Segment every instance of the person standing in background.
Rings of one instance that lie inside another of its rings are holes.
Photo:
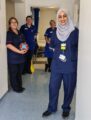
[[[61,86],[61,82],[63,81],[64,91],[64,98],[62,108],[63,112],[62,113],[62,117],[64,118],[68,117],[71,109],[70,103],[71,104],[74,93],[75,88],[76,84],[77,68],[77,62],[78,44],[78,29],[74,26],[72,21],[68,13],[65,9],[59,9],[57,13],[57,29],[55,33],[52,38],[51,43],[51,47],[55,48],[54,54],[51,66],[51,74],[49,86],[49,102],[47,110],[41,115],[44,117],[46,117],[52,114],[57,111],[58,100],[60,87]]]
[[[45,36],[46,44],[44,54],[46,58],[47,56],[47,64],[45,64],[45,72],[48,71],[50,72],[52,70],[50,69],[53,56],[54,51],[53,50],[50,46],[51,39],[52,35],[56,32],[56,24],[54,20],[50,20],[50,27],[48,28],[47,29],[44,35]]]
[[[27,52],[28,51],[28,47],[23,36],[18,30],[18,22],[16,18],[15,17],[11,17],[9,20],[9,28],[7,32],[6,44],[7,48],[7,54],[8,62],[9,76],[11,85],[14,91],[19,93],[24,91],[24,88],[22,86],[22,73],[25,60],[25,56],[24,56]]]
[[[36,45],[35,36],[36,38],[37,32],[36,28],[33,24],[32,16],[27,16],[26,19],[26,24],[25,24],[21,26],[20,31],[24,36],[27,44],[28,44],[29,48],[29,49],[26,55],[26,60],[24,69],[24,73],[30,73],[31,74],[30,68],[31,64],[31,62],[34,52]]]

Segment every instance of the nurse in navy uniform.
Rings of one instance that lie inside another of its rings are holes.
[[[70,17],[69,16],[67,11],[63,9],[59,9],[59,11],[57,13],[57,29],[55,34],[53,35],[51,43],[51,47],[55,47],[54,55],[51,67],[51,74],[49,86],[49,104],[47,110],[43,113],[43,117],[45,117],[50,115],[57,111],[57,107],[58,103],[59,92],[61,85],[61,84],[63,80],[64,92],[64,98],[62,108],[63,112],[62,113],[62,117],[64,118],[68,117],[71,109],[70,105],[72,101],[73,96],[76,84],[77,63],[77,59],[78,43],[78,29],[74,27],[73,23]]]
[[[32,16],[27,16],[26,19],[26,24],[22,25],[20,29],[20,32],[24,35],[27,45],[28,43],[29,49],[26,55],[26,60],[24,70],[23,72],[26,73],[30,73],[31,74],[30,68],[31,64],[32,57],[33,57],[36,45],[36,40],[35,39],[37,34],[37,30],[35,26],[33,25],[33,21]]]
[[[47,56],[47,64],[45,66],[45,72],[48,71],[50,72],[52,70],[50,69],[53,56],[54,52],[54,49],[51,48],[50,45],[52,35],[56,32],[56,24],[54,20],[50,20],[50,27],[48,28],[47,29],[44,35],[45,36],[46,44],[44,54],[46,58]]]
[[[24,91],[24,88],[22,86],[22,72],[25,60],[25,58],[24,54],[26,54],[28,50],[28,47],[22,34],[20,34],[20,32],[18,30],[18,22],[16,18],[15,17],[11,17],[9,20],[9,28],[7,32],[6,44],[7,48],[7,53],[8,63],[9,75],[10,81],[12,88],[14,91],[19,93]]]

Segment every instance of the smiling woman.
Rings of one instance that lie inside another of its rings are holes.
[[[76,28],[75,27],[67,12],[63,9],[59,9],[57,13],[57,29],[56,31],[51,38],[51,47],[55,49],[53,59],[51,66],[51,74],[49,86],[49,102],[47,110],[43,113],[43,117],[46,117],[52,114],[57,111],[58,99],[59,95],[59,91],[61,84],[61,83],[63,79],[64,91],[64,99],[62,107],[63,113],[62,112],[62,117],[65,118],[69,116],[71,108],[70,105],[72,101],[73,96],[76,84],[76,80],[77,66],[77,57],[78,39],[78,29]]]
[[[58,22],[62,23],[61,24],[61,25],[65,25],[67,22],[67,18],[68,20],[67,15],[67,14],[63,12],[65,11],[60,11],[60,14],[58,16]]]
[[[26,41],[23,41],[23,39],[24,39],[22,34],[20,34],[20,32],[18,30],[18,20],[14,17],[12,17],[10,18],[8,24],[9,22],[9,28],[7,34],[6,42],[7,50],[8,66],[9,71],[10,81],[12,87],[14,91],[19,92],[23,92],[24,90],[24,88],[22,86],[22,75],[21,77],[22,73],[25,60],[25,58],[24,54],[26,54],[28,50],[28,48],[26,47],[23,49],[20,48],[21,44]]]

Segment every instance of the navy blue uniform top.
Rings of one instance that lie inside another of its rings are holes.
[[[11,31],[8,31],[7,33],[6,44],[11,44],[18,49],[20,49],[20,44],[24,42],[24,38],[22,34],[19,33],[18,35]],[[7,51],[8,63],[13,64],[15,64],[24,63],[25,59],[25,56],[21,54],[19,54],[15,52],[11,51],[13,50],[7,49]]]
[[[51,58],[52,58],[54,53],[52,49],[50,49],[50,44],[48,43],[46,43],[45,49],[44,53],[46,57]],[[52,36],[56,31],[56,26],[53,30],[51,27],[47,29],[44,35],[46,37],[50,39],[50,41]]]
[[[78,29],[76,28],[70,35],[68,38],[65,42],[61,42],[57,37],[56,34],[53,35],[51,43],[51,47],[54,47],[55,48],[54,55],[51,67],[52,71],[62,73],[69,73],[76,72],[77,68],[77,58],[78,44]],[[66,62],[61,61],[59,58],[60,54],[61,54],[65,55],[67,60],[66,61]],[[62,43],[66,43],[66,49],[63,53],[63,50],[59,49],[62,47],[60,47]]]
[[[37,33],[37,31],[35,27],[35,26],[32,25],[31,27],[28,27],[26,23],[25,25],[22,25],[20,29],[20,32],[24,35],[27,45],[28,43],[29,49],[30,50],[34,50],[36,45],[36,43],[35,38],[34,38]]]

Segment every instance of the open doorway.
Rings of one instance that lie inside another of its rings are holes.
[[[39,15],[38,30],[37,38],[38,48],[36,58],[35,60],[34,58],[34,62],[35,64],[34,65],[36,69],[46,70],[45,69],[45,65],[47,62],[47,60],[45,56],[44,55],[44,51],[46,43],[44,35],[48,27],[49,29],[50,25],[50,20],[52,20],[56,21],[56,15],[58,8],[54,7],[53,8],[49,7],[39,7],[36,9],[39,9]],[[32,7],[32,10],[33,12],[33,9],[35,9],[35,7]],[[35,13],[31,12],[34,13],[32,14],[34,17],[34,14]]]

